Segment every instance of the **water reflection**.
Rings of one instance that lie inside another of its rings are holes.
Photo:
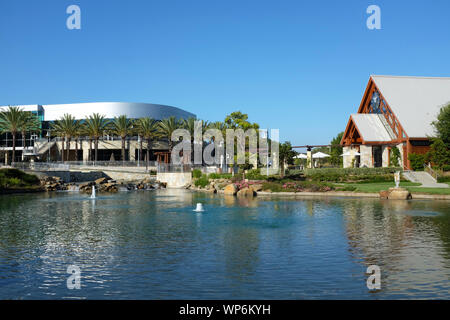
[[[262,299],[341,298],[450,298],[450,215],[448,203],[436,201],[381,201],[377,199],[317,199],[241,198],[174,190],[137,192],[124,192],[111,196],[101,196],[95,201],[76,193],[61,193],[0,197],[0,298],[64,298],[189,299],[222,299],[233,298]],[[372,295],[365,286],[365,267],[375,263],[382,268],[382,291]],[[66,267],[72,263],[82,269],[82,290],[76,292],[66,289]],[[206,211],[198,214],[192,211],[198,201],[203,203]]]

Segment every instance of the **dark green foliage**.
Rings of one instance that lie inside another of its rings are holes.
[[[308,169],[304,171],[305,176],[308,180],[317,181],[342,182],[352,182],[365,181],[378,182],[393,181],[393,174],[397,171],[402,171],[401,168],[388,167],[390,168],[336,168]]]
[[[424,169],[425,159],[425,155],[413,153],[410,153],[408,156],[412,170],[417,171],[423,171]]]
[[[205,187],[209,184],[209,180],[206,174],[204,174],[199,178],[196,180],[195,180],[194,184],[195,186],[204,188]]]
[[[390,161],[389,166],[393,167],[397,167],[400,166],[400,161],[401,157],[400,152],[397,146],[395,146],[391,149],[390,153],[391,151],[390,157]]]
[[[266,180],[267,178],[267,176],[266,175],[262,175],[260,170],[258,169],[253,169],[251,170],[250,170],[245,174],[245,178],[251,180]]]
[[[437,116],[437,120],[432,123],[434,127],[435,127],[438,134],[437,136],[443,141],[447,148],[450,148],[450,104],[447,105],[441,108],[439,115]]]
[[[431,162],[439,168],[441,168],[446,165],[450,164],[450,152],[446,146],[443,140],[438,138],[439,139],[434,139],[429,152],[428,151],[427,157]]]
[[[450,164],[447,164],[443,166],[442,169],[444,171],[450,171]]]
[[[232,175],[233,174],[227,173],[212,173],[208,175],[209,179],[231,179]]]
[[[37,186],[41,183],[37,176],[28,174],[20,170],[16,169],[0,169],[0,188],[5,189],[5,188],[26,187]]]
[[[192,177],[195,178],[200,178],[202,175],[202,173],[200,169],[194,169],[192,172]]]
[[[340,132],[331,142],[330,161],[333,165],[337,166],[342,167],[343,163],[343,157],[340,155],[343,153],[343,149],[340,145],[344,132]]]

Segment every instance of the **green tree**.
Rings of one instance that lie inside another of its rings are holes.
[[[441,168],[446,165],[450,164],[450,152],[443,140],[439,138],[435,138],[430,148],[430,150],[426,156],[426,159],[428,159],[439,168]]]
[[[65,138],[66,146],[67,151],[66,160],[69,161],[70,146],[71,138],[77,135],[80,128],[80,121],[76,120],[72,115],[68,114],[64,114],[63,117],[55,121],[52,125],[52,129],[60,136]],[[64,140],[62,143],[62,160],[64,163]]]
[[[395,146],[391,148],[390,155],[390,161],[389,166],[394,167],[399,167],[400,165],[400,161],[401,157],[400,152],[397,146]]]
[[[21,108],[17,107],[10,106],[5,110],[0,112],[0,130],[3,132],[7,132],[11,133],[12,137],[12,159],[10,159],[10,163],[15,161],[16,139],[16,134],[20,131],[20,127],[23,121],[24,112]]]
[[[136,123],[137,129],[138,134],[144,139],[145,139],[147,143],[146,158],[146,167],[148,171],[150,153],[150,148],[152,143],[152,139],[156,138],[158,135],[158,122],[152,118],[146,117],[147,118],[142,118],[138,119]]]
[[[110,132],[114,135],[121,137],[122,160],[122,162],[125,162],[126,157],[125,153],[126,145],[126,140],[127,136],[131,134],[133,129],[133,121],[129,120],[126,115],[122,115],[118,117],[115,117],[113,121],[110,123],[111,127]]]
[[[25,111],[24,110],[22,120],[19,126],[20,131],[22,136],[22,144],[25,149],[26,145],[26,133],[29,132],[36,132],[40,131],[40,123],[35,115],[34,116],[31,112]]]
[[[97,161],[98,159],[98,144],[99,138],[103,136],[104,132],[108,129],[109,123],[108,119],[107,121],[105,117],[105,116],[98,113],[95,113],[91,115],[85,120],[85,130],[94,141],[95,156],[94,160]]]
[[[283,177],[285,173],[285,163],[288,164],[294,164],[294,157],[295,157],[297,153],[293,150],[292,151],[292,146],[290,142],[288,140],[287,142],[279,144],[279,158],[281,170],[280,176]]]
[[[238,128],[245,130],[253,128],[254,129],[259,129],[259,125],[256,123],[250,123],[248,120],[248,115],[238,111],[235,112],[230,113],[232,114],[226,116],[224,123],[228,129],[240,129]]]
[[[438,114],[437,119],[436,121],[432,122],[432,124],[435,128],[437,132],[437,137],[441,139],[443,141],[447,148],[450,148],[450,104],[448,104],[440,109],[440,113]]]
[[[178,120],[177,120],[175,116],[171,116],[171,117],[162,120],[159,124],[159,131],[162,137],[167,138],[168,140],[169,151],[171,154],[173,147],[173,142],[171,138],[174,131],[179,128],[182,127],[182,123]]]
[[[330,162],[334,165],[342,167],[343,163],[343,157],[341,156],[343,152],[343,148],[340,144],[341,141],[344,134],[344,132],[340,132],[336,137],[332,139],[330,143],[331,145],[330,158]]]

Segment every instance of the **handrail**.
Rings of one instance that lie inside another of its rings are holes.
[[[434,170],[432,168],[430,163],[427,165],[428,164],[424,164],[424,170],[427,172],[437,181],[438,177],[438,173]]]

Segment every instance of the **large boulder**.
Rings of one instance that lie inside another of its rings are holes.
[[[412,198],[411,194],[407,189],[401,188],[390,188],[388,192],[389,192],[388,199],[391,200],[408,200]]]
[[[104,177],[100,178],[95,180],[95,184],[98,185],[107,183],[107,179]]]
[[[256,193],[251,186],[247,188],[243,188],[237,192],[237,196],[240,197],[253,197],[257,194]]]
[[[230,184],[226,186],[224,190],[224,194],[227,195],[236,195],[238,191],[238,190],[237,186],[233,184]]]
[[[262,190],[263,189],[263,185],[261,184],[255,184],[251,186],[253,190],[257,192]]]

